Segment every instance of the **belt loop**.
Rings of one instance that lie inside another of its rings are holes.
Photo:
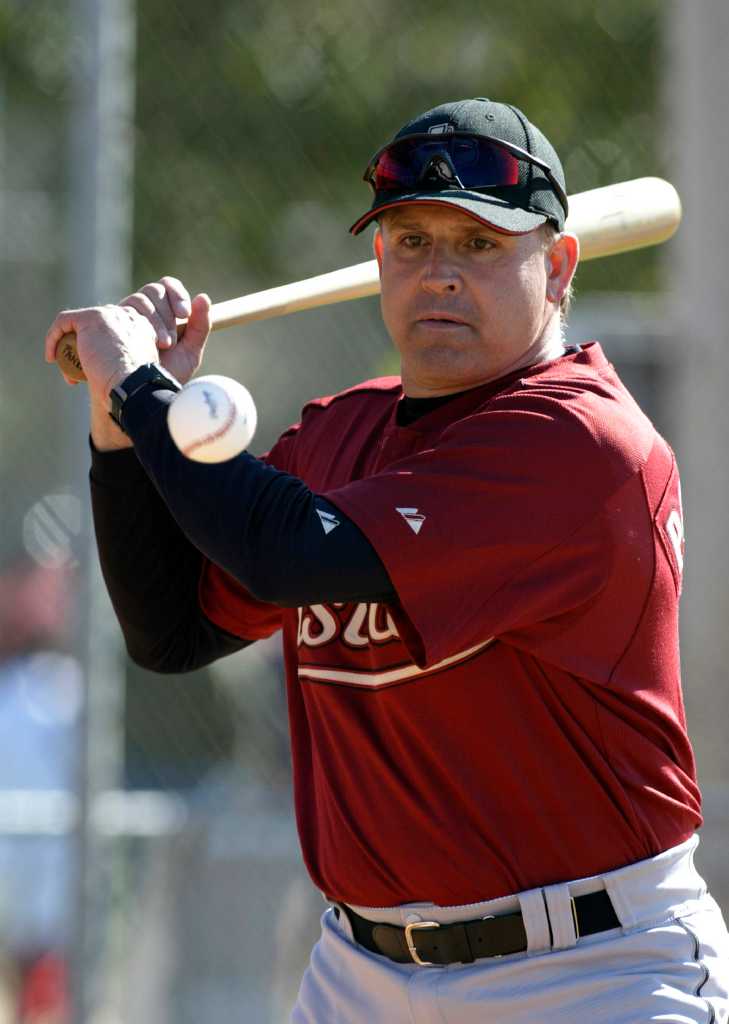
[[[575,946],[578,938],[576,917],[574,904],[567,884],[557,884],[544,888],[544,896],[552,933],[552,948],[556,950],[570,948]]]
[[[353,942],[356,941],[354,937],[352,925],[344,904],[332,900],[330,909],[337,923],[334,927],[341,930],[347,939]]]
[[[518,897],[528,944],[527,955],[534,955],[551,950],[550,928],[543,894],[541,889],[537,889],[519,893]]]
[[[608,876],[605,878],[606,888],[614,909],[623,928],[636,926],[638,923],[635,912],[631,903],[626,897],[624,893],[623,888],[619,883]]]

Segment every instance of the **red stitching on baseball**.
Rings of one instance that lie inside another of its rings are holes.
[[[183,450],[183,454],[187,457],[196,449],[223,436],[230,428],[234,422],[236,413],[236,405],[225,390],[220,388],[230,406],[230,411],[227,419],[216,431],[201,438],[190,445]],[[207,384],[203,384],[203,388],[210,386]],[[198,387],[202,386],[198,383]]]

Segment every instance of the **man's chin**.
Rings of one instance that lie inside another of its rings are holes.
[[[404,392],[412,397],[432,397],[467,390],[483,383],[486,373],[482,367],[476,368],[469,361],[455,359],[452,349],[431,347],[426,351],[419,352],[417,358],[402,360],[402,376]]]

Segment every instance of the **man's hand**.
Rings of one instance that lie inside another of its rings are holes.
[[[121,301],[120,306],[134,310],[146,318],[154,330],[159,351],[156,360],[184,385],[199,368],[210,329],[210,300],[207,295],[201,294],[192,299],[183,284],[176,278],[167,276],[156,282],[147,284]],[[177,328],[177,319],[188,319],[184,332],[178,339]]]
[[[210,298],[205,294],[198,295],[192,300],[183,285],[176,278],[166,277],[159,282],[150,283],[115,305],[61,311],[50,326],[45,341],[45,361],[54,362],[57,345],[65,333],[76,333],[78,354],[86,375],[91,402],[91,432],[94,443],[102,450],[129,447],[131,443],[108,416],[110,390],[141,365],[158,361],[184,385],[199,367],[210,328]],[[176,320],[189,318],[184,333],[177,339]]]

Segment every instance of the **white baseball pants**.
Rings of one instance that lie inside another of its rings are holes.
[[[417,919],[449,923],[522,910],[528,941],[528,951],[469,964],[432,967],[396,963],[354,944],[346,916],[327,909],[322,918],[322,936],[315,946],[291,1018],[291,1024],[641,1024],[657,1021],[674,1024],[729,1024],[729,936],[720,911],[692,862],[699,837],[694,838],[651,859],[597,877],[551,886],[477,904],[445,908],[426,903],[383,909],[354,906],[355,911],[368,919],[402,926]],[[570,898],[604,888],[608,892],[622,927],[576,939]]]

